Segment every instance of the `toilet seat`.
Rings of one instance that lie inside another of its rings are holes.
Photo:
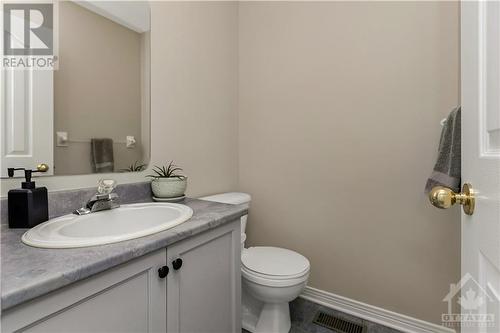
[[[243,277],[253,282],[267,286],[274,286],[279,287],[290,286],[303,283],[308,278],[310,265],[309,261],[302,255],[293,251],[276,247],[251,247],[243,251],[242,256],[242,266],[241,271]]]

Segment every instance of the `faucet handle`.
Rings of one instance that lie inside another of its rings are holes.
[[[109,194],[113,191],[116,186],[116,181],[111,179],[102,179],[98,181],[97,193],[100,194]]]

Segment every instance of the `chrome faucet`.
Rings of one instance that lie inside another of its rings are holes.
[[[119,197],[117,194],[112,192],[116,186],[116,181],[108,179],[108,180],[103,179],[99,181],[96,194],[90,198],[90,200],[86,203],[84,207],[78,209],[73,213],[79,215],[84,215],[104,210],[108,210],[120,207],[120,205],[118,201]]]

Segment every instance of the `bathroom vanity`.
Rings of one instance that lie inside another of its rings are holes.
[[[190,199],[184,203],[195,211],[191,219],[171,229],[152,235],[109,245],[70,249],[40,249],[21,244],[20,237],[23,231],[8,229],[2,224],[2,332],[24,331],[29,332],[202,332],[241,332],[240,303],[240,216],[246,214],[246,207]]]

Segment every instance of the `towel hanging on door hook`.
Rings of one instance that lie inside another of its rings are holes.
[[[427,181],[424,192],[429,193],[432,188],[439,185],[450,188],[455,192],[460,192],[461,168],[461,109],[459,105],[458,107],[454,108],[444,122],[438,148],[438,156],[433,171]]]

